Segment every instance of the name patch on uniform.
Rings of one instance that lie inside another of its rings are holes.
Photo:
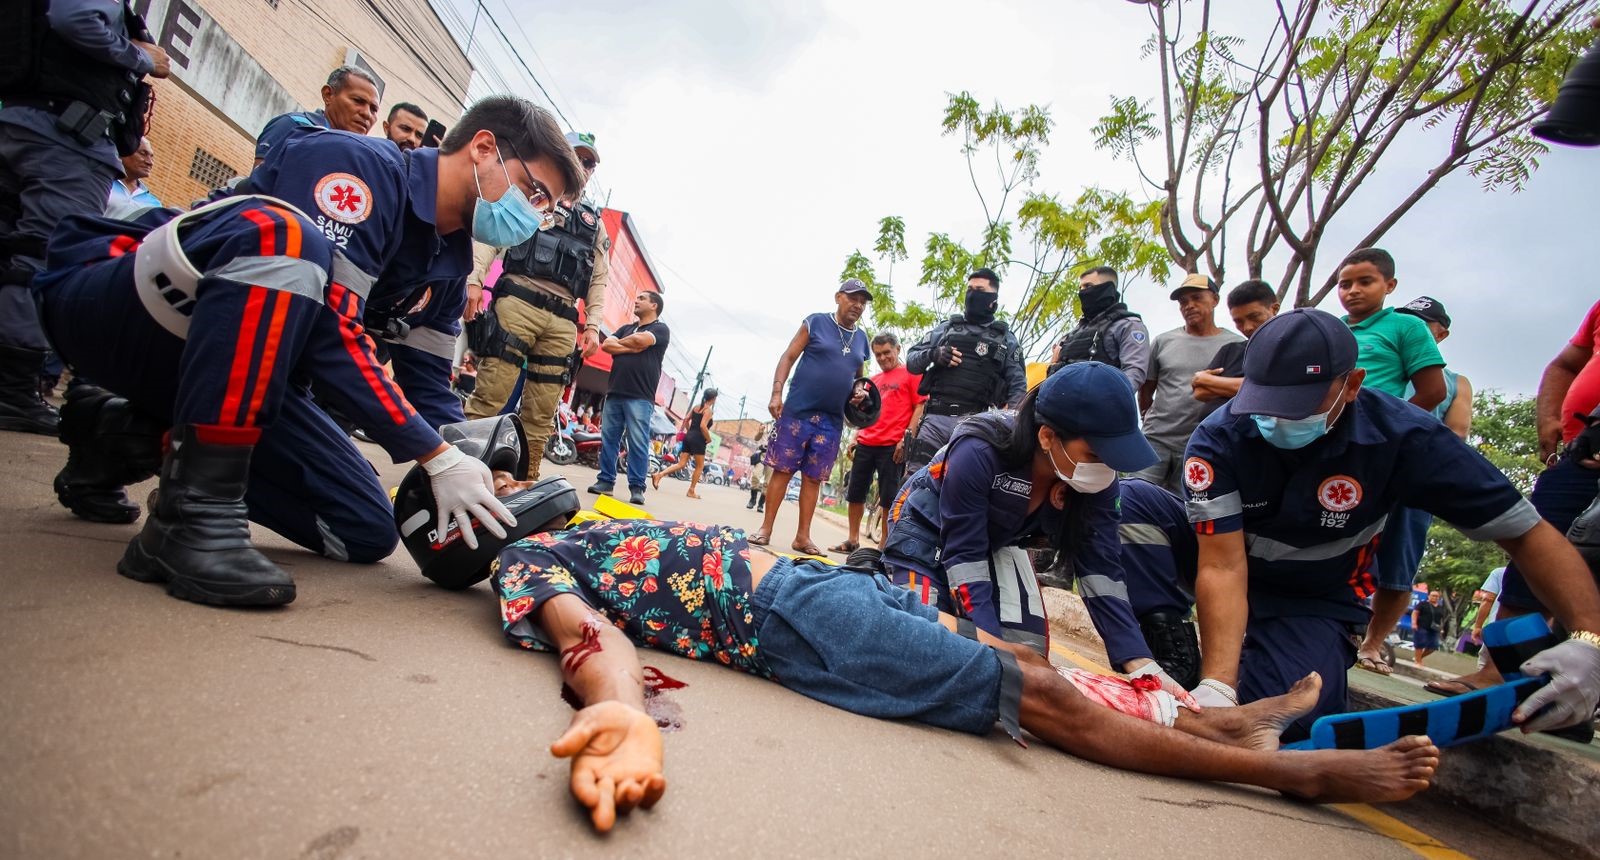
[[[357,224],[366,220],[372,210],[370,190],[364,181],[348,173],[333,173],[322,178],[316,185],[314,195],[319,210],[328,217],[346,224]]]
[[[1031,481],[1003,474],[995,476],[992,485],[992,489],[997,489],[1003,492],[1028,498],[1031,492]]]
[[[1338,512],[1348,511],[1354,508],[1361,502],[1362,490],[1358,482],[1348,476],[1338,475],[1322,481],[1318,491],[1318,500],[1322,507],[1329,511]]]
[[[1208,489],[1214,483],[1214,471],[1211,465],[1204,459],[1197,457],[1190,457],[1185,461],[1184,470],[1184,483],[1191,491],[1200,492]]]

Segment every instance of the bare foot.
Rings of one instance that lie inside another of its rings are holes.
[[[1439,751],[1426,736],[1407,736],[1375,750],[1285,751],[1282,756],[1300,760],[1306,771],[1306,790],[1284,792],[1314,802],[1392,802],[1406,799],[1430,786],[1439,761]]]
[[[1256,701],[1249,704],[1230,708],[1209,708],[1196,715],[1211,730],[1205,735],[1212,739],[1231,746],[1275,752],[1280,746],[1280,736],[1286,726],[1312,709],[1319,698],[1322,681],[1318,673],[1313,672],[1300,680],[1285,694]]]

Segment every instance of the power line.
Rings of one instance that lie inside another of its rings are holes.
[[[576,130],[572,123],[561,110],[560,106],[556,102],[521,56],[509,39],[493,14],[480,0],[479,4],[483,15],[490,23],[506,44],[511,50],[512,55],[528,75],[556,113],[567,125],[568,130]]]
[[[514,25],[523,40],[521,44],[525,45],[534,56],[536,61],[547,74],[551,82],[551,86],[573,114],[577,116],[576,110],[557,82],[553,72],[543,60],[534,44],[533,40],[527,36],[521,25],[520,20],[510,8],[507,0],[500,1],[510,15]],[[581,123],[582,118],[578,117]]]

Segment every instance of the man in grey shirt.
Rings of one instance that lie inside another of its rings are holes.
[[[1183,327],[1165,332],[1154,339],[1147,376],[1138,393],[1145,434],[1159,458],[1158,463],[1134,475],[1181,494],[1180,479],[1186,444],[1195,427],[1223,401],[1204,402],[1194,398],[1192,384],[1195,374],[1208,369],[1213,358],[1224,345],[1244,340],[1238,335],[1215,326],[1214,313],[1219,297],[1218,286],[1206,275],[1190,274],[1169,297],[1178,303],[1185,323]]]

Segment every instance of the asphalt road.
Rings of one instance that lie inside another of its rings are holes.
[[[998,733],[982,738],[853,716],[724,669],[651,653],[645,661],[689,685],[671,694],[682,711],[683,729],[667,737],[669,792],[655,811],[626,819],[609,837],[596,837],[565,791],[565,766],[545,750],[568,721],[555,660],[505,646],[487,585],[452,594],[423,581],[403,551],[383,564],[360,567],[327,562],[258,529],[259,544],[298,579],[298,601],[279,611],[224,611],[185,603],[114,573],[114,563],[137,528],[78,522],[55,503],[49,483],[65,454],[53,439],[0,432],[0,507],[8,540],[0,596],[0,858],[218,857],[307,858],[507,856],[727,857],[1280,856],[1311,858],[1457,856],[1443,849],[1410,847],[1429,838],[1388,818],[1397,815],[1444,842],[1483,856],[1541,856],[1505,836],[1411,800],[1363,820],[1255,790],[1145,777],[1084,763],[1036,744],[1025,751]],[[741,491],[707,486],[699,502],[682,497],[687,484],[669,480],[648,504],[656,515],[755,526]],[[819,523],[814,537],[825,546],[843,537],[839,528]],[[792,537],[794,506],[785,505],[777,536]],[[391,485],[403,473],[369,448]],[[574,467],[563,470],[584,488],[593,474]]]

